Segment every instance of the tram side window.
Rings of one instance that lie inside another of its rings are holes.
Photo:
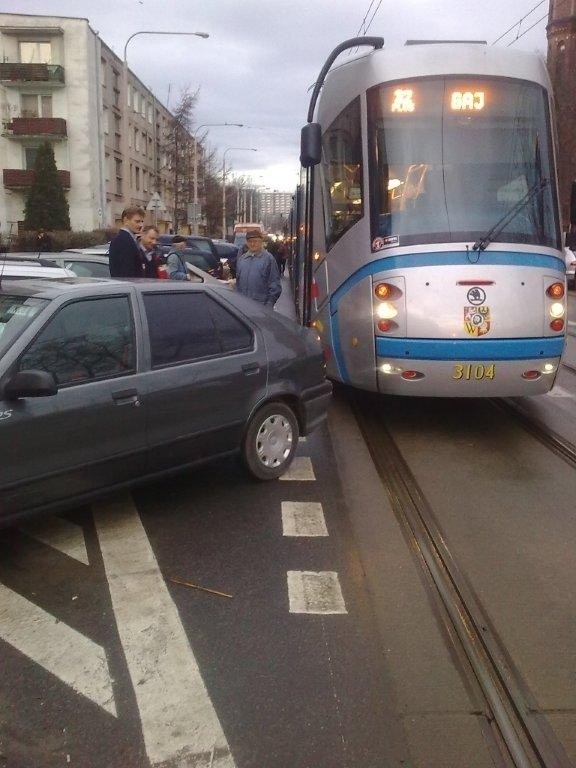
[[[362,156],[360,102],[358,97],[345,108],[323,134],[322,143],[322,153],[323,185],[327,248],[331,247],[349,228],[364,216],[364,206],[362,186]]]

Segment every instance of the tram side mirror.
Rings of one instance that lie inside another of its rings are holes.
[[[321,139],[321,127],[319,123],[310,123],[301,128],[301,146],[300,159],[302,167],[307,168],[311,167],[320,163],[321,159],[322,144]]]

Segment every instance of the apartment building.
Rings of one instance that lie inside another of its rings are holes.
[[[260,194],[260,204],[261,216],[267,230],[274,230],[281,231],[287,224],[290,213],[293,193],[289,192],[269,191],[262,191]]]
[[[67,193],[72,230],[89,230],[118,225],[122,208],[133,203],[149,208],[148,219],[166,232],[172,223],[173,197],[170,174],[163,144],[172,115],[125,65],[91,28],[87,19],[2,13],[0,17],[0,160],[2,171],[0,190],[0,230],[5,233],[16,230],[23,220],[26,195],[34,178],[34,165],[38,147],[47,140],[52,144],[57,167]]]

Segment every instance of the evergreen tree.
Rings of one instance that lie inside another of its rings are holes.
[[[38,150],[35,166],[35,179],[30,189],[25,206],[25,228],[31,230],[70,230],[69,206],[65,196],[64,189],[57,171],[53,150],[49,142],[45,142]]]

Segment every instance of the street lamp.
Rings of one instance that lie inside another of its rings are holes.
[[[193,171],[194,203],[194,211],[193,234],[198,235],[198,153],[197,136],[200,130],[200,129],[210,127],[222,127],[226,126],[237,127],[243,127],[243,124],[239,124],[224,122],[225,123],[200,124],[193,133],[194,149],[194,167]]]
[[[237,147],[230,147],[225,149],[223,155],[222,178],[222,239],[225,240],[226,224],[226,206],[225,183],[225,166],[226,154],[231,151],[259,151],[255,148]]]
[[[139,35],[178,35],[195,36],[206,39],[210,34],[203,32],[198,32],[143,30],[136,32],[129,36],[124,47],[123,62],[123,111],[126,116],[125,124],[122,139],[122,153],[124,166],[123,171],[122,185],[123,195],[123,205],[125,208],[128,203],[129,191],[129,172],[128,133],[129,129],[128,110],[128,76],[127,49],[128,45],[133,38]],[[156,178],[156,168],[154,168],[154,178]],[[155,117],[153,114],[153,120],[155,125]]]

